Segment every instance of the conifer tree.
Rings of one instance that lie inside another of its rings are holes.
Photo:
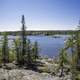
[[[15,39],[17,40],[14,40],[15,48],[16,54],[17,64],[21,65],[22,58],[21,49],[21,43],[19,39]]]
[[[21,36],[20,40],[18,39],[19,40],[14,40],[16,52],[17,60],[18,63],[23,66],[24,65],[26,65],[28,67],[33,65],[34,61],[33,56],[35,56],[35,59],[39,58],[38,57],[38,44],[36,41],[35,44],[36,45],[32,46],[30,40],[26,38],[26,34],[25,23],[25,19],[23,14],[22,16],[22,22],[21,22],[22,24],[22,28],[20,38]],[[34,47],[34,51],[32,50],[33,48],[31,47]],[[33,55],[33,54],[34,54],[35,55]]]
[[[32,51],[35,62],[37,58],[38,60],[39,56],[39,52],[38,47],[38,43],[39,42],[35,41]]]
[[[8,41],[7,34],[5,32],[4,36],[3,40],[4,38],[3,42],[2,49],[2,56],[4,65],[6,65],[4,64],[9,62],[9,54]]]
[[[79,21],[78,31],[77,29],[76,36],[76,43],[77,55],[77,65],[76,65],[78,70],[80,71],[80,23]]]
[[[27,46],[26,44],[27,48],[26,52],[27,50],[26,54],[27,52],[25,59],[28,67],[30,67],[33,63],[32,55],[31,50],[31,46],[32,48],[31,43],[29,39],[27,41]]]
[[[35,59],[38,59],[39,57],[38,46],[38,42],[36,41],[34,46],[35,50],[34,49],[35,55]]]
[[[21,45],[22,55],[22,63],[24,66],[24,57],[26,54],[26,34],[25,23],[25,19],[23,14],[22,16],[22,26],[21,37],[22,45],[21,43],[22,47]]]
[[[64,66],[67,62],[68,64],[68,57],[65,49],[62,49],[59,55],[59,64],[61,71],[60,77],[64,76],[63,75],[63,72]]]

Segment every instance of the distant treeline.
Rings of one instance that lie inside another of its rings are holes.
[[[76,33],[76,29],[75,31],[73,30],[42,30],[38,31],[26,31],[26,35],[42,35],[46,36],[50,35],[54,35],[58,34],[63,35],[75,34]],[[7,31],[7,33],[6,31],[7,35],[13,35],[13,36],[17,35],[21,35],[21,31]],[[2,35],[5,31],[4,32],[0,32],[0,35]]]

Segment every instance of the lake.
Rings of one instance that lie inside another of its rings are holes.
[[[28,39],[30,39],[32,43],[36,41],[38,42],[38,45],[39,45],[39,53],[40,55],[45,56],[45,55],[49,57],[57,56],[59,54],[60,49],[64,47],[64,42],[69,37],[68,35],[60,35],[58,36],[56,35],[56,36],[27,36]],[[16,37],[15,36],[8,36],[8,38],[10,39],[9,41],[9,45],[11,45],[11,39],[15,39]],[[56,37],[57,36],[57,37]]]
[[[57,56],[59,53],[60,49],[64,47],[64,43],[65,41],[68,37],[69,36],[61,35],[59,36],[61,37],[55,37],[57,38],[50,36],[28,36],[29,39],[33,42],[37,41],[39,46],[39,54],[43,56],[45,55],[50,57]]]

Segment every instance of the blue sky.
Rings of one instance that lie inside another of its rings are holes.
[[[23,15],[24,13],[25,18],[26,26],[28,30],[53,30],[51,29],[56,30],[74,29],[77,27],[79,19],[80,19],[80,0],[0,0],[0,31],[7,31],[5,30],[9,31],[12,30],[12,31],[16,30],[20,30],[21,28],[21,15]]]

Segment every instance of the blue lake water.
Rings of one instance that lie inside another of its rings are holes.
[[[64,41],[69,37],[65,36],[62,36],[62,34],[59,38],[55,38],[51,36],[28,36],[29,39],[33,42],[37,41],[39,46],[39,54],[42,55],[46,55],[50,57],[57,56],[59,53],[60,49],[64,47]]]
[[[27,38],[31,40],[32,43],[36,41],[38,42],[39,48],[39,54],[44,56],[45,55],[49,56],[50,57],[57,56],[59,53],[60,49],[64,47],[64,41],[70,36],[65,35],[67,36],[63,35],[59,35],[59,37],[55,38],[51,36],[27,36]],[[10,40],[15,38],[15,36],[10,36],[8,37]],[[9,43],[11,44],[11,40]]]

